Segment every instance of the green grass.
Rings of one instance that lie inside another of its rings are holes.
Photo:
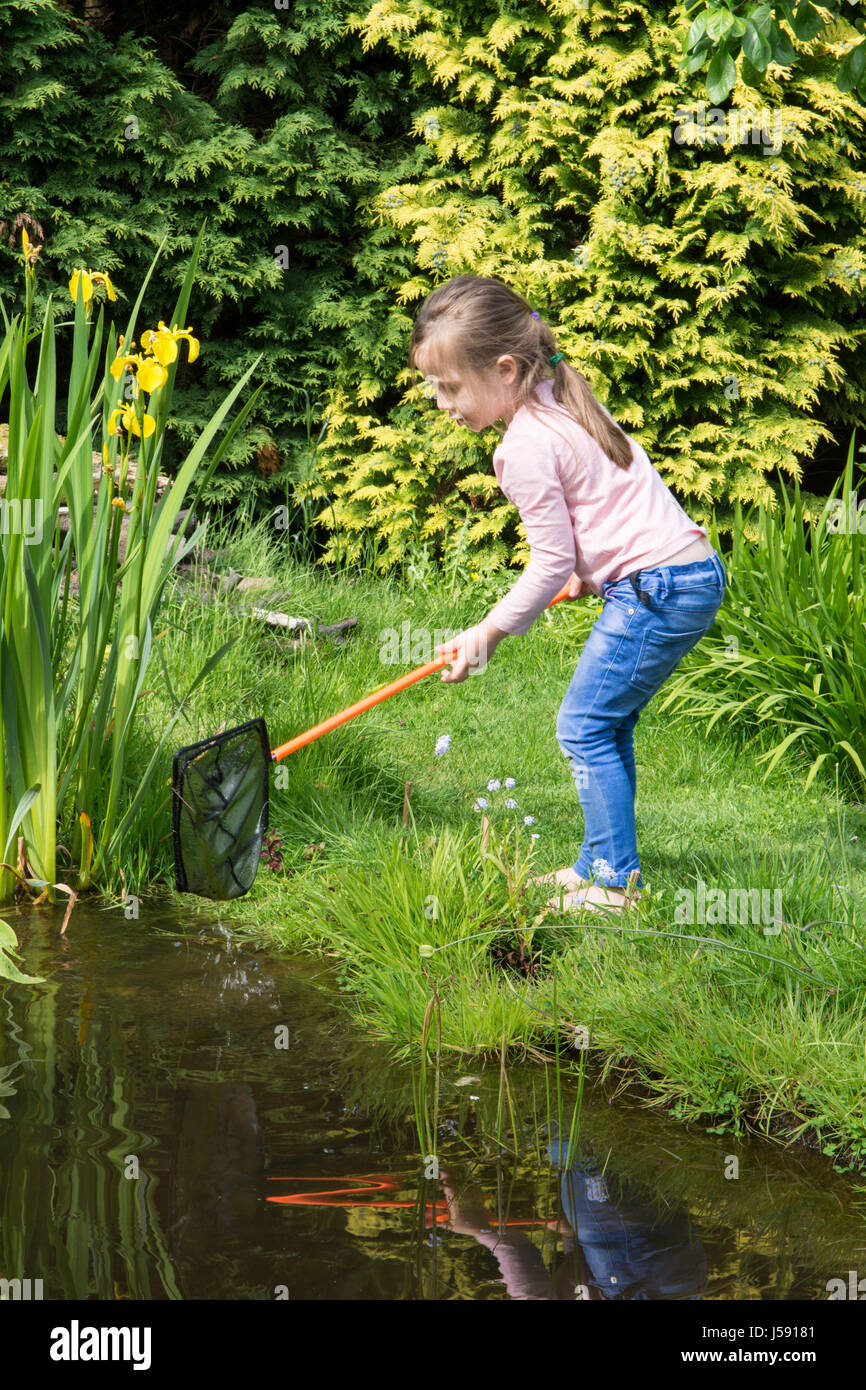
[[[582,813],[567,764],[554,738],[555,718],[598,605],[590,600],[561,606],[540,618],[526,636],[503,641],[483,674],[450,686],[434,674],[287,758],[285,788],[271,775],[271,829],[282,840],[284,869],[274,874],[263,863],[251,894],[219,909],[223,921],[278,948],[324,951],[323,974],[340,982],[349,1009],[400,1055],[418,1058],[425,1015],[434,987],[441,1006],[442,1063],[461,1054],[545,1052],[574,1043],[574,1027],[589,1028],[591,1057],[606,1072],[642,1081],[652,1100],[688,1120],[816,1142],[841,1165],[866,1158],[864,1015],[866,808],[840,793],[824,765],[804,791],[810,759],[792,749],[764,780],[769,733],[750,746],[738,731],[657,713],[663,692],[645,709],[636,731],[638,842],[647,894],[638,918],[544,918],[530,942],[540,961],[531,980],[490,962],[490,943],[515,945],[537,916],[545,896],[526,887],[526,874],[574,863],[582,836]],[[325,638],[290,653],[275,633],[241,617],[242,600],[174,599],[166,611],[165,659],[175,686],[183,689],[210,651],[236,633],[240,640],[200,691],[178,744],[263,713],[274,747],[418,664],[381,665],[381,630],[391,627],[463,628],[488,611],[471,586],[420,573],[411,587],[367,574],[323,575],[267,552],[263,528],[247,527],[235,544],[231,561],[241,573],[274,573],[291,596],[280,605],[292,613],[329,622],[356,615],[359,625],[343,648]],[[711,888],[780,888],[785,926],[769,936],[758,923],[680,924],[675,893],[700,878]],[[511,881],[480,849],[479,793],[500,808],[505,792],[488,793],[487,780],[514,776],[517,810],[492,816]],[[154,843],[138,867],[169,881],[168,796],[164,781],[150,807]],[[142,728],[157,731],[168,707],[158,689],[148,698]],[[405,780],[413,783],[409,831],[400,824]],[[450,733],[450,751],[435,757],[436,738]]]

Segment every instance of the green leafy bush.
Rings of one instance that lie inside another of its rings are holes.
[[[497,488],[488,460],[494,433],[477,438],[447,419],[429,420],[403,366],[413,314],[431,288],[460,273],[496,274],[519,289],[551,322],[565,350],[621,424],[636,437],[695,518],[706,525],[714,501],[720,526],[730,530],[737,501],[768,503],[776,469],[797,478],[818,443],[863,416],[866,364],[862,351],[866,262],[863,217],[866,183],[862,107],[836,87],[833,57],[814,58],[794,77],[770,64],[764,88],[765,121],[778,152],[754,140],[765,132],[742,119],[758,106],[754,91],[738,85],[721,142],[718,120],[689,119],[690,89],[677,73],[681,15],[643,5],[539,10],[517,16],[500,3],[451,5],[447,12],[384,0],[357,22],[367,44],[384,42],[440,88],[439,101],[416,113],[415,132],[431,150],[427,176],[399,182],[369,203],[371,226],[396,229],[415,253],[411,274],[391,280],[391,307],[383,340],[398,338],[401,345],[373,400],[365,362],[363,395],[357,392],[358,376],[336,384],[327,401],[331,427],[323,449],[323,486],[335,497],[336,525],[359,545],[366,529],[387,541],[379,565],[389,567],[419,538],[447,536],[468,515],[481,562],[494,566],[512,557],[514,513]],[[404,390],[399,406],[389,405],[394,382]],[[525,542],[513,553],[517,564],[526,559]]]
[[[82,260],[139,281],[157,244],[167,235],[167,255],[142,307],[152,318],[177,285],[195,226],[209,218],[196,287],[211,352],[174,399],[177,451],[196,437],[230,384],[262,353],[260,401],[210,487],[211,498],[293,502],[290,530],[314,531],[328,561],[375,555],[381,572],[400,566],[425,542],[437,562],[451,560],[463,521],[476,569],[485,576],[528,557],[522,526],[496,484],[490,461],[495,432],[475,436],[442,418],[412,385],[405,364],[413,315],[429,290],[460,272],[498,275],[524,292],[554,325],[563,348],[698,521],[731,529],[736,504],[768,503],[778,471],[789,477],[864,416],[865,167],[862,105],[838,84],[840,43],[790,40],[798,59],[789,69],[769,60],[758,92],[738,79],[725,111],[705,113],[698,103],[703,81],[678,67],[689,25],[681,6],[551,3],[515,12],[499,0],[436,6],[392,0],[354,10],[343,0],[296,0],[289,11],[219,0],[194,14],[170,6],[151,13],[120,0],[98,33],[55,0],[12,0],[0,13],[6,93],[0,116],[0,215],[11,235],[22,216],[45,226],[45,291]],[[307,482],[308,402],[328,429]],[[0,285],[10,280],[12,256],[0,247]]]
[[[14,0],[0,8],[0,45],[4,54],[0,116],[0,240],[0,288],[14,304],[20,292],[16,262],[22,222],[44,247],[35,311],[42,314],[48,293],[63,291],[75,265],[101,266],[123,284],[141,283],[158,244],[166,248],[142,306],[153,321],[175,297],[198,227],[208,222],[196,279],[197,329],[208,340],[209,352],[178,388],[173,405],[174,436],[165,463],[175,467],[230,388],[261,353],[259,407],[236,438],[209,490],[211,499],[284,498],[305,449],[305,390],[316,403],[332,380],[336,362],[347,357],[346,327],[363,349],[354,366],[380,353],[379,325],[358,301],[355,263],[366,237],[371,258],[381,255],[370,232],[356,223],[358,201],[417,168],[407,127],[413,101],[405,64],[391,57],[383,64],[361,54],[359,40],[346,30],[347,0],[297,0],[290,11],[232,3],[145,10],[119,0],[98,32],[54,0]],[[302,520],[300,499],[291,521]]]
[[[694,74],[709,64],[706,76],[707,92],[712,101],[722,101],[729,95],[737,79],[736,58],[740,58],[739,77],[750,86],[760,88],[770,61],[786,69],[800,59],[792,39],[807,47],[815,40],[837,46],[841,34],[852,41],[844,49],[835,82],[841,91],[857,91],[866,100],[866,41],[857,41],[856,35],[866,33],[866,19],[857,0],[843,0],[842,4],[822,4],[820,8],[806,0],[733,0],[732,8],[706,0],[687,0],[685,8],[691,23],[684,45],[682,70]]]

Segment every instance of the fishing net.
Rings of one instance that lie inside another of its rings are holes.
[[[263,837],[268,828],[270,747],[265,722],[259,718],[177,751],[173,761],[173,836],[176,888],[180,891],[220,900],[238,897],[246,893],[253,883],[259,863]]]

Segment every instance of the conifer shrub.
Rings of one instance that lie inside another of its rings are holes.
[[[335,384],[327,402],[331,426],[322,450],[324,484],[334,498],[335,527],[359,554],[366,532],[376,533],[382,570],[398,563],[411,539],[447,544],[468,515],[479,568],[502,564],[523,532],[491,471],[494,430],[478,438],[424,406],[423,391],[404,366],[409,329],[420,302],[437,284],[463,272],[498,276],[523,293],[553,326],[561,346],[624,428],[636,437],[697,522],[708,525],[714,505],[722,532],[733,524],[736,502],[773,504],[776,469],[796,479],[820,442],[841,438],[864,413],[866,361],[862,348],[866,278],[866,138],[861,104],[835,85],[840,53],[856,32],[837,25],[823,41],[799,44],[796,70],[770,63],[760,95],[738,82],[724,110],[701,105],[702,81],[678,73],[685,24],[679,6],[550,3],[515,13],[504,3],[456,3],[444,11],[418,1],[381,0],[356,21],[366,45],[385,44],[439,92],[436,102],[418,109],[413,130],[430,152],[427,169],[368,200],[368,217],[378,238],[391,228],[413,252],[411,272],[391,279],[381,342],[398,344],[380,374],[367,361]],[[370,302],[379,310],[383,269],[364,260],[358,274],[370,279]],[[522,565],[528,554],[524,538],[513,556]]]
[[[360,39],[347,29],[348,0],[296,0],[289,10],[220,2],[197,9],[134,5],[116,0],[94,27],[57,0],[11,0],[0,9],[3,68],[0,116],[0,292],[9,309],[18,309],[20,230],[25,225],[43,247],[35,314],[42,315],[48,295],[62,296],[73,269],[101,266],[124,284],[139,284],[166,234],[165,250],[145,296],[144,312],[151,315],[176,294],[197,233],[207,219],[196,284],[197,330],[209,340],[208,361],[197,363],[174,402],[174,462],[179,461],[233,383],[262,352],[257,378],[264,386],[255,415],[239,434],[209,490],[211,500],[295,497],[295,477],[305,463],[307,399],[320,400],[347,349],[346,326],[373,365],[383,346],[367,304],[358,303],[356,261],[366,242],[368,263],[380,254],[373,231],[356,223],[359,199],[417,171],[408,114],[417,97],[409,88],[406,64],[388,53],[384,63],[361,53]],[[397,250],[396,274],[409,271]]]

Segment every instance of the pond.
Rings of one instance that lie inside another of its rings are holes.
[[[23,971],[46,977],[41,986],[0,985],[0,1279],[30,1281],[30,1296],[47,1299],[248,1300],[488,1300],[561,1298],[827,1300],[831,1279],[849,1280],[866,1244],[857,1180],[836,1173],[821,1154],[689,1129],[641,1103],[640,1096],[587,1080],[574,1126],[575,1076],[556,1090],[554,1067],[528,1061],[502,1069],[498,1057],[449,1067],[442,1075],[435,1156],[420,1153],[411,1068],[353,1026],[333,982],[333,961],[280,956],[234,941],[219,919],[150,903],[133,922],[120,910],[76,906],[65,938],[58,934],[63,910],[9,915],[21,943]]]

